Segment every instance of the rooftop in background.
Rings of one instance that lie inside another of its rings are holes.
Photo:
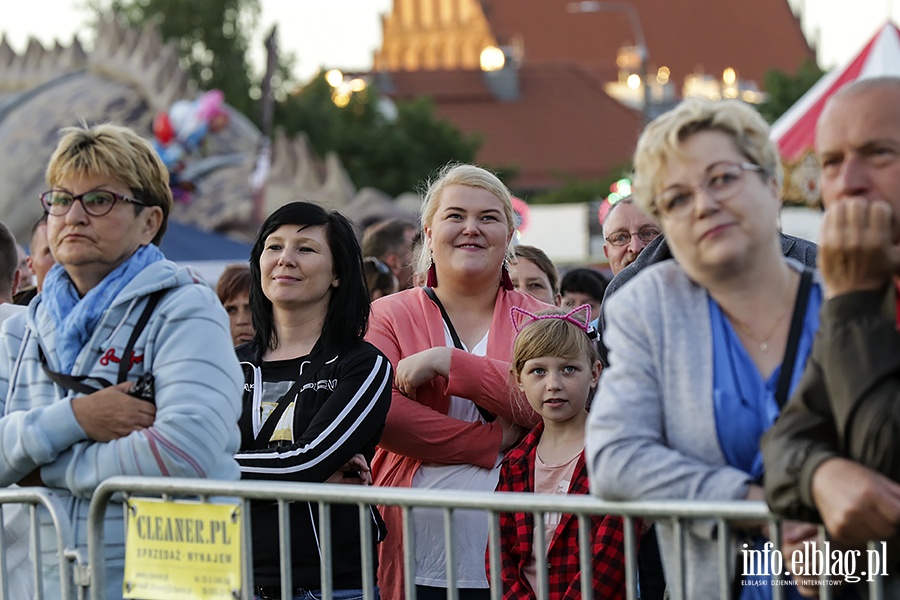
[[[373,59],[385,93],[395,98],[432,97],[438,113],[465,132],[481,134],[484,142],[477,159],[491,167],[516,166],[519,174],[508,183],[524,192],[557,187],[567,178],[601,179],[628,162],[643,120],[668,108],[684,94],[697,93],[757,100],[765,72],[775,68],[793,73],[804,61],[816,59],[787,0],[758,0],[751,5],[723,0],[644,0],[574,3],[567,0],[394,0],[393,11],[383,17],[384,43]],[[481,54],[486,48],[506,59],[491,71],[481,71]],[[594,7],[604,12],[572,12],[573,8]]]
[[[519,70],[520,100],[500,105],[486,83],[482,72],[470,70],[399,72],[389,73],[388,80],[396,91],[391,95],[397,98],[408,98],[424,94],[434,99],[438,116],[448,120],[463,131],[483,134],[479,159],[492,167],[518,166],[518,175],[514,180],[515,187],[527,190],[551,188],[560,184],[563,177],[589,179],[598,177],[598,165],[623,166],[632,152],[641,124],[641,114],[620,104],[605,93],[595,77],[577,65],[526,65]]]
[[[766,70],[774,68],[794,72],[805,59],[815,60],[815,56],[786,0],[756,0],[752,3],[717,0],[631,0],[617,4],[630,4],[636,10],[646,41],[650,74],[664,66],[670,70],[670,79],[680,81],[693,72],[703,72],[718,77],[729,67],[734,68],[740,77],[761,84]],[[621,47],[635,44],[636,40],[625,12],[572,13],[567,10],[570,0],[482,0],[480,4],[500,45],[514,44],[518,38],[523,46],[525,61],[530,64],[573,61],[581,64],[615,69],[617,52]]]

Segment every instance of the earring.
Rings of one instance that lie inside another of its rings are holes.
[[[501,270],[501,277],[500,284],[503,289],[507,291],[510,291],[514,289],[514,287],[509,274],[508,264],[508,260],[504,259]]]
[[[437,277],[435,263],[434,265],[433,252],[431,255],[431,263],[427,271],[426,286],[432,288],[437,286]]]

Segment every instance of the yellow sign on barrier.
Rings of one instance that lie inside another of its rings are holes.
[[[241,515],[239,506],[182,501],[171,502],[148,498],[127,500],[128,515],[123,592],[123,598],[153,600],[183,599],[228,600],[237,597],[241,589]]]

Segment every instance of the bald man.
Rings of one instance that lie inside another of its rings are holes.
[[[820,240],[819,266],[826,289],[820,327],[805,374],[789,404],[763,441],[767,498],[773,509],[787,517],[824,522],[835,543],[843,547],[862,549],[868,540],[888,540],[885,598],[900,598],[900,386],[900,338],[898,314],[898,286],[900,282],[900,78],[886,78],[856,82],[841,90],[828,101],[817,126],[816,151],[821,167],[821,191],[826,210]]]

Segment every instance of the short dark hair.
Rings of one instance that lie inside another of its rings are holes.
[[[381,259],[394,252],[405,243],[405,232],[411,229],[417,230],[416,224],[405,219],[392,218],[373,224],[365,229],[362,241],[362,251],[364,256],[369,256]]]
[[[18,252],[15,238],[8,228],[2,223],[0,223],[0,296],[8,297],[11,302],[12,290],[15,279],[15,275],[18,268]]]
[[[260,259],[267,237],[282,225],[324,226],[328,243],[333,259],[334,272],[340,283],[333,291],[326,314],[321,339],[330,350],[344,350],[361,341],[367,329],[370,306],[363,270],[362,257],[356,234],[350,221],[338,212],[326,210],[313,202],[295,201],[278,208],[263,223],[257,235],[251,251],[250,268],[252,275],[250,290],[250,307],[253,326],[257,333],[253,341],[254,349],[258,351],[277,348],[278,342],[274,326],[272,304],[262,291],[261,280]]]
[[[226,266],[219,278],[216,285],[216,293],[220,301],[224,303],[238,294],[244,292],[249,292],[251,285],[252,277],[250,268],[248,263],[233,263]]]
[[[608,284],[608,280],[600,273],[594,270],[586,268],[576,268],[566,273],[563,277],[560,286],[560,293],[564,295],[570,292],[580,293],[585,294],[601,302]]]
[[[380,291],[383,295],[387,295],[394,289],[397,284],[396,277],[388,266],[378,258],[373,256],[368,256],[363,259],[364,265],[364,270],[370,297],[373,292]]]
[[[29,252],[30,254],[32,242],[36,233],[40,227],[47,224],[48,216],[48,212],[43,212],[39,218],[33,224],[30,230],[29,247]]]
[[[548,257],[544,251],[536,247],[527,245],[518,245],[513,250],[513,256],[517,259],[519,258],[528,260],[535,264],[540,270],[546,274],[551,287],[551,293],[554,295],[559,292],[559,275],[556,267],[552,260]]]

